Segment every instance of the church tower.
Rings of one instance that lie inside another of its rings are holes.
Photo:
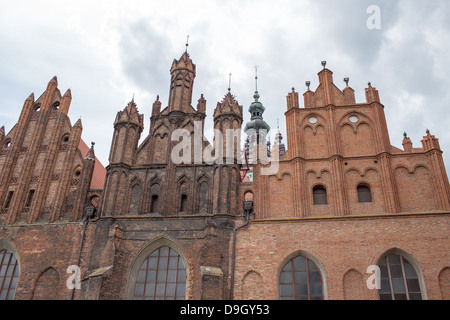
[[[222,148],[221,153],[226,163],[235,163],[239,156],[240,148],[240,136],[243,119],[243,108],[237,101],[235,96],[231,94],[231,89],[229,88],[227,93],[224,97],[221,102],[218,103],[214,112],[214,129],[221,133],[222,137]],[[216,149],[216,153],[221,151]],[[218,140],[217,136],[214,140]]]
[[[231,88],[228,88],[228,92],[224,97],[221,102],[218,103],[214,112],[214,124],[215,134],[214,143],[215,153],[218,169],[215,170],[213,200],[214,208],[218,213],[231,214],[236,214],[238,209],[239,177],[240,166],[238,163],[240,152],[241,128],[243,120],[243,107],[240,106],[236,98],[231,92]]]
[[[179,60],[174,59],[170,72],[171,74],[171,83],[170,88],[168,110],[170,122],[174,123],[178,123],[182,121],[185,115],[183,114],[195,112],[191,105],[194,80],[196,75],[196,67],[193,63],[187,51],[187,49],[182,55]]]
[[[111,164],[118,164],[131,165],[134,161],[140,136],[143,130],[143,115],[139,114],[138,110],[133,97],[132,102],[131,100],[123,111],[118,112],[114,124],[114,131],[109,160]]]
[[[256,74],[255,79],[256,87],[255,92],[253,96],[254,100],[251,104],[248,110],[251,115],[251,119],[245,126],[244,131],[248,136],[248,150],[246,150],[248,156],[248,160],[250,164],[254,163],[257,159],[254,158],[258,153],[258,148],[254,148],[257,146],[265,147],[267,134],[270,130],[270,126],[264,121],[263,116],[265,109],[263,105],[259,100],[260,96],[258,91],[257,84],[258,78]]]
[[[131,166],[135,163],[140,136],[143,130],[143,115],[139,114],[138,110],[133,98],[123,110],[118,112],[114,123],[114,131],[109,159],[110,163],[107,168],[107,172],[104,197],[104,204],[101,210],[105,216],[122,214],[128,209],[125,203],[128,190],[128,176]]]

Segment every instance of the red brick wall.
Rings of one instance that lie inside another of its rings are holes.
[[[386,216],[366,216],[338,218],[327,218],[306,220],[294,219],[258,221],[251,222],[249,227],[239,230],[237,236],[235,286],[235,299],[255,298],[260,299],[278,299],[278,273],[284,260],[290,255],[299,251],[307,252],[318,260],[324,269],[328,299],[341,299],[355,297],[361,294],[371,299],[378,299],[377,293],[362,287],[361,280],[355,272],[362,276],[365,284],[369,276],[366,272],[369,265],[375,265],[382,254],[391,249],[397,248],[411,255],[418,264],[423,275],[428,299],[443,299],[439,282],[439,274],[444,267],[448,267],[449,257],[448,243],[450,214],[414,214],[416,215]],[[262,279],[253,283],[244,277],[249,274],[255,279]],[[349,270],[354,270],[351,275],[347,274]]]

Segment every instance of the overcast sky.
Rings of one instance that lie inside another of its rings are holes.
[[[164,108],[168,102],[170,76],[169,71],[174,58],[179,59],[185,48],[186,36],[190,34],[189,53],[197,68],[193,98],[194,108],[202,93],[207,100],[207,129],[212,127],[212,111],[227,92],[228,74],[232,73],[232,92],[245,110],[244,123],[249,120],[248,107],[252,101],[254,86],[254,66],[258,64],[260,101],[267,107],[263,118],[275,129],[280,118],[280,129],[286,139],[285,122],[286,96],[293,86],[302,95],[305,90],[305,81],[310,80],[313,91],[317,87],[321,61],[326,59],[328,68],[334,72],[334,82],[342,90],[345,86],[342,78],[350,77],[350,85],[356,92],[356,102],[365,102],[364,90],[369,80],[378,90],[385,110],[392,145],[401,147],[404,130],[410,136],[415,147],[420,147],[427,128],[439,138],[447,169],[450,164],[450,80],[448,76],[450,44],[450,1],[392,1],[358,0],[336,1],[282,1],[167,1],[132,0],[50,1],[0,0],[0,126],[5,125],[7,133],[17,121],[25,99],[33,92],[36,98],[40,96],[53,76],[57,75],[62,94],[70,87],[73,98],[69,114],[72,124],[81,117],[84,127],[82,138],[88,143],[96,141],[96,154],[103,164],[107,165],[116,113],[124,108],[134,95],[139,111],[145,115],[143,138],[147,137],[152,104],[159,93]],[[368,29],[367,21],[371,15],[366,9],[371,5],[377,5],[381,10],[381,29]]]

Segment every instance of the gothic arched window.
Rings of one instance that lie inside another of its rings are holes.
[[[358,202],[360,203],[364,203],[373,202],[372,199],[371,190],[369,186],[365,185],[359,185],[357,188],[358,198]]]
[[[422,300],[422,294],[417,273],[414,267],[402,254],[393,253],[384,257],[378,264],[381,270],[381,288],[379,291],[379,296],[380,300]]]
[[[300,255],[288,261],[281,271],[279,281],[279,296],[281,300],[324,300],[323,283],[321,272],[315,263],[306,257]]]
[[[0,300],[13,300],[18,281],[19,275],[19,267],[17,259],[13,253],[5,249],[0,249]]]
[[[323,186],[319,185],[319,186],[314,187],[313,192],[313,201],[314,205],[326,205],[327,203],[327,195],[326,188]]]
[[[186,296],[186,278],[187,280],[186,268],[180,256],[176,251],[169,247],[163,246],[158,249],[148,256],[141,266],[139,270],[135,285],[134,296],[134,300],[184,300]]]

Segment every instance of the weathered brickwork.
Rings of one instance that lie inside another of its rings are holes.
[[[280,299],[282,271],[291,259],[302,256],[315,265],[322,278],[322,296],[326,299],[379,299],[378,291],[367,289],[368,267],[379,263],[387,254],[399,254],[409,262],[416,271],[422,299],[450,299],[449,231],[450,189],[438,139],[427,130],[420,148],[414,147],[410,138],[405,133],[402,150],[391,145],[382,104],[377,90],[369,83],[365,103],[356,103],[354,91],[347,85],[342,91],[333,84],[332,72],[325,66],[319,73],[319,87],[314,91],[307,87],[302,108],[295,88],[287,95],[287,151],[278,133],[271,155],[280,154],[279,169],[275,174],[264,175],[262,170],[269,166],[258,162],[248,168],[240,163],[240,136],[235,136],[233,142],[225,140],[221,150],[215,150],[219,136],[212,143],[203,138],[207,100],[201,94],[195,109],[191,104],[196,67],[186,50],[170,67],[169,101],[164,109],[159,97],[154,101],[147,137],[139,144],[144,128],[144,118],[133,98],[115,117],[108,165],[105,169],[94,155],[94,144],[89,148],[81,139],[81,119],[72,125],[67,115],[71,100],[70,90],[61,96],[55,76],[45,91],[36,101],[33,94],[26,100],[17,124],[7,133],[0,127],[0,250],[11,251],[19,262],[19,281],[8,288],[15,290],[14,299],[133,299],[137,297],[175,296],[175,287],[186,299]],[[227,129],[242,130],[243,109],[229,89],[213,112],[214,129],[225,137]],[[150,255],[168,247],[177,260],[163,259],[151,266]],[[81,289],[69,289],[67,279],[73,275],[71,266],[79,267]],[[209,162],[193,153],[196,148],[203,154],[222,157],[224,161]],[[156,278],[153,282],[142,276],[142,267]],[[185,160],[181,163],[172,162],[174,151]],[[234,148],[230,158],[225,159],[227,147],[232,143]],[[172,142],[172,137],[182,129],[184,137]],[[187,149],[176,149],[183,140],[188,138]],[[186,271],[180,277],[174,270]]]
[[[362,298],[371,299],[378,299],[378,292],[367,289],[366,282],[371,274],[366,273],[369,266],[376,265],[385,253],[391,250],[410,255],[419,266],[423,277],[423,291],[428,299],[446,299],[441,293],[439,281],[441,273],[448,265],[448,231],[449,219],[447,215],[423,214],[411,215],[359,216],[331,218],[252,221],[248,229],[243,229],[238,233],[235,284],[235,299],[278,299],[278,276],[288,256],[299,254],[308,254],[315,258],[322,268],[325,290],[328,299]],[[260,281],[247,281],[247,276]],[[444,280],[448,283],[448,275],[443,275]]]

